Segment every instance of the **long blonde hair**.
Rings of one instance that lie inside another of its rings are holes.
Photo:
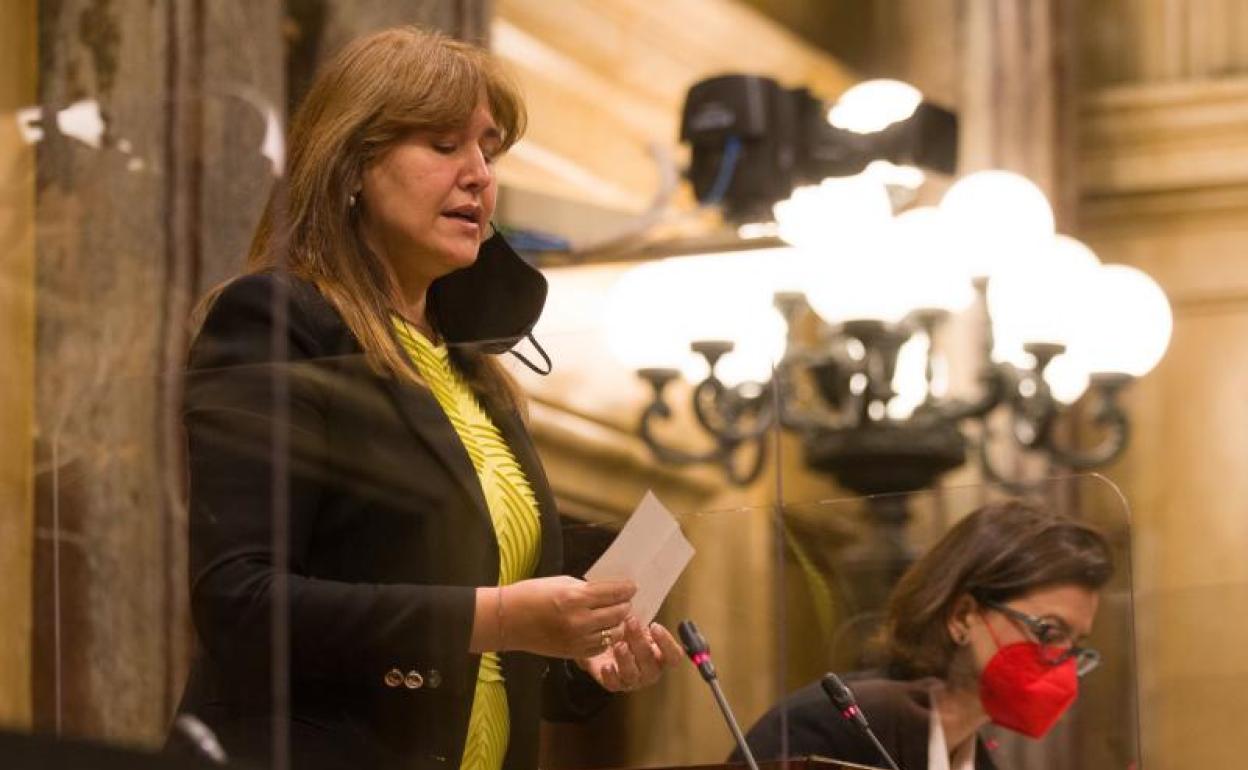
[[[376,370],[420,383],[420,378],[392,331],[394,282],[384,262],[366,246],[358,228],[358,208],[350,204],[351,193],[359,188],[365,168],[413,130],[445,131],[463,127],[483,96],[502,135],[501,153],[522,136],[527,116],[517,87],[486,50],[440,33],[408,25],[382,31],[354,40],[321,69],[295,115],[289,131],[286,184],[275,189],[258,224],[247,257],[244,274],[262,272],[278,267],[284,250],[284,267],[293,275],[312,282],[341,315]],[[455,357],[472,385],[488,397],[513,407],[518,403],[514,383],[492,356],[457,350]]]

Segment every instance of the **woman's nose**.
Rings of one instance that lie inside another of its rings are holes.
[[[479,149],[471,149],[468,154],[461,175],[461,184],[465,187],[471,189],[478,189],[487,185],[492,177],[492,170],[483,152]]]

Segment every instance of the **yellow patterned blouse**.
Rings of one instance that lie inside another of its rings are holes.
[[[398,337],[453,426],[463,444],[479,478],[498,542],[499,558],[499,586],[529,578],[534,574],[540,554],[540,523],[537,502],[529,483],[513,454],[471,390],[452,365],[445,346],[433,344],[407,322],[396,318]],[[460,770],[500,770],[506,754],[510,729],[509,710],[499,656],[489,651],[482,655]]]

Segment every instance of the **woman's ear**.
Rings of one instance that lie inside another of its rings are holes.
[[[957,646],[963,646],[969,643],[971,625],[974,615],[978,608],[978,604],[970,594],[963,594],[954,602],[947,619],[947,627],[950,638]]]

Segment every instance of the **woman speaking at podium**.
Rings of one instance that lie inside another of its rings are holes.
[[[526,114],[516,89],[482,49],[416,28],[395,28],[353,42],[321,71],[292,122],[285,182],[274,191],[255,234],[244,273],[214,293],[189,357],[184,417],[189,439],[191,607],[200,645],[181,708],[206,722],[235,761],[309,768],[436,768],[440,770],[523,770],[536,767],[539,716],[571,718],[592,712],[608,692],[650,685],[681,654],[668,632],[656,624],[644,629],[630,614],[631,583],[588,583],[561,575],[560,533],[554,499],[522,419],[521,395],[495,358],[531,332],[545,302],[546,281],[490,230],[496,195],[495,161],[522,135]]]
[[[1042,738],[1077,697],[1079,679],[1097,667],[1100,655],[1080,642],[1091,630],[1101,591],[1113,572],[1110,546],[1099,532],[1076,520],[1019,502],[986,505],[965,517],[903,575],[890,596],[881,635],[882,669],[845,677],[860,709],[887,752],[905,769],[992,770],[995,766],[976,732],[990,722],[1033,738]],[[778,757],[781,751],[781,709],[787,711],[789,756],[815,755],[878,766],[886,764],[866,735],[839,714],[817,683],[796,691],[762,717],[747,734],[747,741],[758,759]]]

